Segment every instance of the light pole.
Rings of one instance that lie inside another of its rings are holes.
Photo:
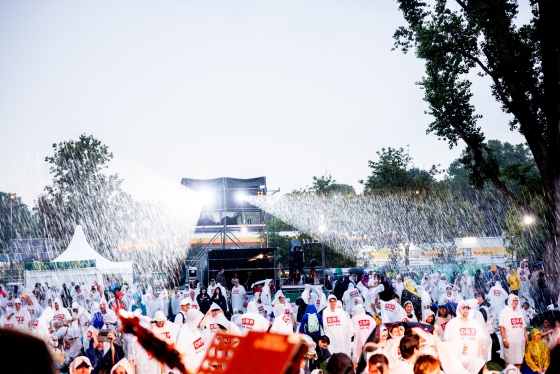
[[[13,202],[16,198],[16,194],[11,194],[9,195],[10,205],[10,233],[8,242],[10,261],[10,282],[13,282],[13,262],[10,244],[10,240],[12,239],[13,231]]]

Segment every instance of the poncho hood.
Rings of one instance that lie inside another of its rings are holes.
[[[112,368],[110,372],[110,374],[113,374],[116,369],[120,366],[124,368],[127,374],[133,374],[134,372],[130,363],[127,358],[123,358],[115,364]]]

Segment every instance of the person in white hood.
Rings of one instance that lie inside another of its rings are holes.
[[[168,320],[162,311],[156,311],[154,318],[155,323],[152,324],[152,332],[155,336],[169,344],[174,344],[177,342],[177,338],[179,331],[180,327],[176,324]],[[166,367],[165,372],[179,373],[179,372],[170,368]]]
[[[215,303],[212,303],[208,311],[200,323],[200,326],[203,327],[202,336],[204,340],[205,345],[208,346],[210,345],[215,336],[218,331],[218,328],[215,322],[218,314],[223,313],[222,309]]]
[[[154,317],[155,323],[152,324],[152,331],[155,336],[166,342],[170,344],[175,344],[177,339],[177,335],[179,330],[179,326],[172,322],[167,320],[167,318],[162,311],[157,311]]]
[[[34,294],[30,292],[25,292],[22,296],[26,301],[26,305],[25,307],[27,310],[29,314],[31,322],[32,325],[39,316],[40,316],[43,311],[43,309],[37,300]]]
[[[276,294],[275,300],[273,302],[274,306],[273,310],[274,316],[274,321],[271,328],[270,327],[270,332],[282,334],[292,334],[294,330],[294,321],[293,310],[290,304],[287,303],[284,294],[279,290]]]
[[[199,310],[189,310],[186,315],[186,321],[181,327],[178,335],[176,349],[183,354],[182,362],[191,373],[197,372],[199,366],[205,356],[207,345],[198,327],[202,325],[205,317]],[[221,309],[215,304],[213,304],[209,311],[210,312],[213,308],[217,317]],[[214,334],[210,337],[213,338]]]
[[[47,307],[33,325],[33,334],[38,337],[44,340],[47,344],[52,344],[53,342],[51,338],[51,334],[52,332],[50,326],[52,320],[53,320],[54,313],[53,308]]]
[[[523,363],[525,348],[528,343],[528,340],[526,332],[526,326],[519,302],[519,297],[511,293],[508,298],[508,305],[500,312],[499,319],[500,332],[502,340],[501,358],[508,364],[513,364],[519,369]]]
[[[135,374],[135,373],[130,363],[127,358],[123,358],[115,364],[112,368],[110,372],[110,374]]]
[[[323,311],[323,325],[325,334],[329,337],[330,341],[329,350],[332,354],[339,353],[347,354],[350,358],[351,352],[351,343],[352,329],[346,313],[342,309],[337,307],[337,297],[329,294],[328,301],[329,306]]]
[[[233,335],[241,336],[241,332],[239,328],[235,323],[228,321],[224,314],[219,313],[216,319],[216,324],[221,332]]]
[[[256,313],[244,313],[246,314],[240,315],[239,322],[240,331],[243,333],[249,331],[267,332],[271,325],[269,321],[261,315]],[[289,324],[286,325],[289,327]]]
[[[174,315],[175,315],[180,312],[180,305],[182,297],[182,295],[178,287],[174,287],[174,289],[171,297],[172,301],[172,310]]]
[[[454,287],[455,286],[450,283],[446,285],[445,292],[439,299],[439,304],[444,304],[448,302],[455,303],[457,303],[462,300],[454,291]]]
[[[478,322],[469,316],[471,312],[471,309],[467,302],[461,301],[457,307],[457,316],[447,323],[445,331],[445,342],[460,341],[463,345],[461,362],[467,370],[472,367],[478,367],[480,363],[478,362],[481,361],[484,366],[484,362],[482,359],[482,341],[484,338],[482,328]]]
[[[348,285],[348,289],[344,292],[342,299],[343,305],[344,303],[345,311],[348,313],[352,313],[352,309],[353,309],[355,304],[354,301],[357,298],[361,298],[360,291],[356,288],[352,282],[351,281]]]
[[[252,299],[251,300],[247,305],[247,312],[250,313],[256,313],[262,315],[260,316],[264,316],[265,308],[264,304],[261,301],[261,293],[259,292],[255,292]]]
[[[245,288],[241,285],[240,285],[238,280],[234,278],[233,282],[234,286],[232,287],[231,294],[231,298],[232,308],[235,308],[239,310],[244,310],[244,304],[246,301],[247,297]]]
[[[23,332],[30,332],[32,324],[31,323],[29,314],[26,308],[23,308],[21,299],[16,298],[14,304],[15,305],[14,312],[14,317],[16,324],[14,328]]]
[[[118,318],[113,310],[109,308],[106,300],[105,299],[101,299],[99,305],[99,310],[101,313],[103,317],[105,324],[111,326],[111,330],[112,328],[113,332],[118,321]]]
[[[354,364],[357,364],[361,356],[363,346],[372,332],[376,325],[376,323],[371,316],[367,315],[363,306],[361,305],[355,305],[353,313],[352,322],[354,329],[355,333],[354,342],[354,348],[352,358]]]
[[[468,270],[465,270],[462,277],[460,282],[461,292],[464,298],[467,299],[472,299],[474,296],[474,281],[473,277],[469,274]]]
[[[396,318],[396,321],[401,322],[418,322],[418,320],[414,312],[414,308],[412,302],[407,300],[404,304],[403,309],[404,307],[404,313],[399,314]]]
[[[494,315],[499,316],[500,312],[505,308],[505,302],[508,298],[508,294],[503,288],[500,281],[496,281],[495,286],[491,287],[488,293],[488,299],[492,309],[494,313]]]
[[[365,309],[368,313],[373,314],[378,314],[378,308],[380,307],[379,302],[379,294],[385,290],[384,285],[378,283],[378,278],[368,280],[368,286],[369,290],[365,296]]]
[[[62,303],[59,299],[55,299],[53,304],[54,304],[53,326],[56,330],[57,329],[71,321],[71,317],[70,314],[66,308],[64,308]]]
[[[393,294],[391,300],[387,302],[380,300],[381,306],[381,317],[383,323],[391,323],[397,321],[397,316],[405,313],[402,307],[399,302],[399,298],[397,294]]]
[[[399,301],[402,297],[402,293],[404,289],[404,284],[402,281],[402,277],[399,275],[397,275],[396,279],[396,283],[394,289],[395,289],[395,293],[399,296]]]

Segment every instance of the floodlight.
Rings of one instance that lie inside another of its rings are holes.
[[[525,215],[523,218],[523,223],[526,225],[530,225],[534,223],[535,222],[535,218],[531,215]]]
[[[247,201],[248,197],[245,193],[241,192],[238,192],[236,195],[236,199],[238,202],[242,202]]]
[[[319,232],[323,233],[326,232],[327,228],[326,225],[322,224],[318,227]]]
[[[204,205],[207,205],[213,202],[214,198],[214,194],[209,190],[201,190],[199,193],[201,196],[202,201]]]
[[[247,228],[248,227],[245,226],[241,227],[241,232],[243,232],[243,233],[247,232]]]

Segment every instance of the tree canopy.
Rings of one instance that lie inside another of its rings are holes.
[[[44,228],[47,236],[59,240],[61,245],[68,242],[72,235],[76,224],[84,225],[88,233],[94,232],[98,235],[89,238],[96,248],[106,248],[113,247],[119,238],[118,234],[123,219],[115,219],[119,213],[124,214],[123,206],[130,203],[130,197],[121,190],[122,180],[116,175],[107,175],[103,173],[113,156],[106,146],[92,136],[82,134],[77,141],[71,140],[53,144],[54,155],[44,158],[51,165],[49,170],[53,177],[53,184],[45,187],[44,192],[37,199],[36,208],[39,219]]]
[[[402,190],[418,190],[427,188],[435,182],[434,178],[439,172],[434,164],[429,170],[420,169],[412,165],[413,160],[409,153],[402,148],[397,149],[389,147],[376,152],[379,157],[379,161],[368,161],[368,165],[372,170],[372,174],[365,180],[361,180],[358,182],[364,185],[364,194],[369,194],[377,190],[393,190],[397,189]]]
[[[408,25],[395,31],[395,47],[405,52],[414,50],[417,56],[425,61],[426,73],[418,83],[425,91],[424,99],[429,105],[428,113],[434,118],[427,131],[448,142],[451,148],[463,141],[466,147],[461,163],[467,166],[471,183],[480,188],[484,181],[489,181],[520,210],[537,215],[550,233],[547,248],[548,256],[557,256],[560,222],[560,90],[558,83],[560,68],[560,5],[557,1],[530,1],[532,16],[530,24],[518,25],[519,4],[513,0],[484,1],[480,0],[436,0],[433,6],[418,0],[396,0]],[[520,180],[529,172],[521,166],[508,169],[500,168],[500,156],[486,139],[478,122],[481,117],[476,111],[472,101],[470,71],[488,79],[492,94],[503,111],[511,116],[507,126],[523,135],[541,177],[542,185],[540,196],[545,202],[536,210],[531,199],[524,199],[515,188],[503,180],[506,175]]]

